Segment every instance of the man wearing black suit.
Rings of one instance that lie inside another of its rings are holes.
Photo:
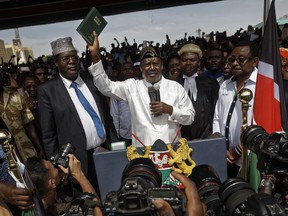
[[[108,122],[112,122],[112,118],[109,115],[109,108],[104,97],[93,84],[92,78],[88,75],[79,74],[79,62],[77,52],[73,45],[70,37],[57,39],[51,43],[56,66],[58,67],[59,73],[55,78],[39,86],[38,90],[39,110],[43,144],[45,149],[46,155],[48,159],[60,151],[60,147],[69,143],[76,147],[74,154],[81,162],[83,172],[93,184],[96,181],[94,164],[92,154],[96,148],[105,144],[109,137],[108,128]],[[94,115],[98,116],[98,127],[95,123],[95,120],[81,101],[78,95],[79,89],[93,111]],[[72,85],[74,83],[76,87]]]
[[[202,56],[202,52],[198,45],[192,44],[186,44],[180,49],[178,53],[181,58],[180,61],[180,65],[183,76],[177,80],[184,88],[187,92],[192,102],[193,106],[195,110],[195,116],[194,120],[192,124],[187,126],[182,126],[181,135],[188,140],[198,139],[202,139],[212,134],[212,127],[214,111],[215,107],[218,97],[219,85],[216,79],[210,77],[202,76],[198,76],[200,65],[200,61]]]

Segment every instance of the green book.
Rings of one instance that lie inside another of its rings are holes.
[[[93,31],[95,31],[98,35],[99,36],[102,31],[107,24],[107,22],[104,18],[95,7],[92,7],[88,14],[85,17],[76,30],[89,44],[93,44]]]

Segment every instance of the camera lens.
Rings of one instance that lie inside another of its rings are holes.
[[[221,202],[219,198],[218,192],[221,184],[221,182],[218,176],[212,167],[208,165],[198,165],[193,169],[192,174],[188,177],[193,181],[194,181],[198,190],[200,198],[206,205],[207,207],[207,215],[219,215],[219,214],[221,207]]]
[[[244,181],[244,179],[238,177],[234,177],[225,181],[219,190],[219,195],[222,202],[226,207],[227,211],[230,215],[234,215],[236,210],[241,212],[241,204],[248,200],[247,199],[247,198],[256,193],[254,191],[248,183]]]
[[[268,135],[265,130],[265,129],[260,126],[256,125],[251,125],[241,133],[241,140],[243,144],[243,146],[257,154],[260,150],[262,141],[268,137]]]
[[[61,148],[62,152],[62,156],[64,156],[68,154],[73,154],[75,152],[76,148],[72,145],[69,143],[65,146],[62,146],[62,150]]]
[[[162,176],[160,171],[156,168],[154,164],[150,159],[146,158],[138,158],[131,160],[126,166],[122,174],[122,178],[121,181],[123,182],[128,178],[135,177],[139,177],[144,180],[152,186],[150,187],[161,187],[162,181]]]

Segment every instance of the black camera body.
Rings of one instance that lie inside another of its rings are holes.
[[[258,159],[257,168],[260,172],[267,174],[279,174],[283,173],[288,172],[288,134],[284,133],[276,133],[268,134],[262,126],[252,125],[247,128],[247,129],[243,131],[241,135],[241,139],[243,146],[250,150],[256,154]]]
[[[222,184],[216,172],[211,166],[203,164],[204,165],[199,165],[194,168],[192,174],[188,177],[195,182],[201,201],[206,204],[207,210],[207,216],[265,216],[286,216],[285,208],[273,197],[267,194],[260,193],[256,193],[248,183],[243,179],[238,177],[234,177],[227,180]]]
[[[72,202],[70,207],[64,216],[93,216],[94,214],[94,209],[97,205],[98,207],[98,203],[92,200],[97,197],[93,194],[86,192],[84,192],[74,200]]]
[[[219,195],[222,202],[228,214],[232,216],[242,216],[246,215],[253,216],[263,215],[272,216],[286,216],[285,210],[278,202],[275,198],[267,194],[263,193],[256,193],[251,187],[244,179],[238,177],[234,177],[225,181],[222,185],[219,190]]]
[[[60,152],[55,155],[50,157],[50,160],[52,164],[56,167],[58,167],[58,165],[62,165],[65,169],[66,168],[69,166],[69,158],[66,156],[69,154],[73,154],[75,152],[76,148],[72,145],[69,142],[68,144],[61,147]]]
[[[170,204],[176,215],[183,215],[185,210],[184,206],[185,202],[184,196],[178,188],[174,187],[161,187],[162,180],[160,171],[158,170],[150,159],[146,158],[139,158],[133,160],[129,162],[122,173],[122,177],[120,189],[117,191],[113,191],[107,194],[105,199],[103,203],[103,211],[105,215],[145,215],[149,216],[156,215],[152,202],[153,199],[160,198],[166,200]]]

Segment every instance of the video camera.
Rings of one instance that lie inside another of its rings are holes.
[[[184,195],[178,188],[170,186],[165,187],[161,187],[162,179],[161,172],[156,168],[154,164],[150,159],[146,158],[138,158],[130,161],[126,166],[123,171],[121,181],[121,185],[118,191],[112,191],[106,195],[106,197],[103,203],[103,211],[105,215],[152,215],[150,216],[157,215],[154,208],[153,209],[152,200],[157,198],[161,198],[167,201],[171,206],[177,216],[184,215],[185,210],[184,205],[185,204]]]
[[[69,158],[66,156],[69,154],[73,154],[75,152],[76,148],[72,145],[69,142],[67,145],[63,145],[60,150],[60,152],[55,155],[50,157],[50,160],[52,164],[56,167],[58,167],[58,165],[62,165],[65,169],[66,168],[69,166]]]
[[[243,146],[250,150],[256,154],[258,159],[257,169],[261,172],[267,174],[280,174],[288,172],[288,134],[284,133],[276,133],[268,134],[262,126],[252,125],[247,128],[247,129],[243,131],[241,135],[241,139]]]
[[[263,193],[257,193],[252,189],[250,185],[241,178],[236,177],[228,179],[222,185],[219,178],[212,167],[208,165],[199,165],[194,168],[192,173],[189,178],[194,181],[198,190],[200,198],[207,206],[207,215],[210,216],[245,216],[243,215],[256,216],[262,215],[273,216],[275,215],[280,216],[285,216],[286,214],[284,208],[279,204],[275,198],[267,194]]]

